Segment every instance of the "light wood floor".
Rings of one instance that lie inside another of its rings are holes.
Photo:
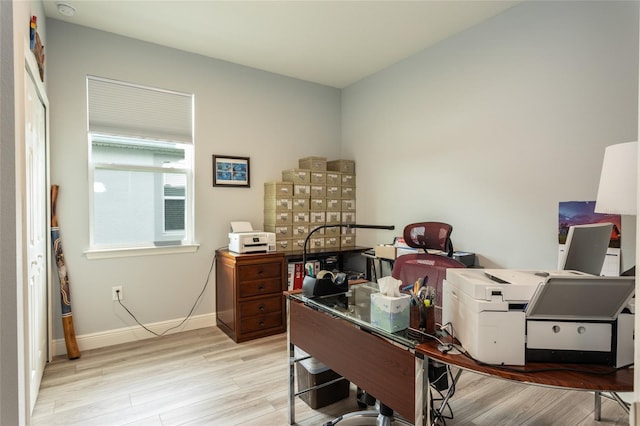
[[[39,396],[32,419],[32,425],[226,425],[287,425],[288,354],[285,334],[237,344],[216,328],[197,330],[131,343],[83,352],[80,359],[70,361],[63,357],[57,358],[46,367]],[[470,373],[463,373],[452,403],[455,418],[446,422],[450,425],[628,425],[628,417],[614,401],[603,400],[602,422],[593,421],[593,395],[585,392],[564,391],[524,385],[493,379]],[[349,398],[317,410],[312,410],[299,398],[296,403],[297,424],[306,426],[319,425],[341,414],[358,409],[355,400],[355,388],[352,384]]]

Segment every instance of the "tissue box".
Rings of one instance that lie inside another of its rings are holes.
[[[390,332],[394,332],[403,330],[409,327],[410,311],[410,296],[407,294],[402,294],[398,297],[387,296],[380,293],[371,293],[371,324]]]

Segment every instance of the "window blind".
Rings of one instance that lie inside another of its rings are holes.
[[[89,76],[87,80],[88,108],[88,128],[90,132],[103,133],[120,136],[137,137],[173,141],[185,143],[193,143],[193,95],[189,94],[131,84],[124,82]]]

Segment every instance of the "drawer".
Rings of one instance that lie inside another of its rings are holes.
[[[269,313],[281,312],[283,308],[283,296],[276,296],[253,301],[243,302],[239,304],[240,319],[244,319],[251,316],[268,314]]]
[[[281,277],[282,271],[282,264],[278,262],[274,263],[265,263],[261,264],[238,266],[238,279],[240,282],[268,278]]]
[[[240,333],[250,333],[273,328],[281,327],[283,326],[282,311],[273,313],[250,317],[240,320]]]
[[[252,281],[248,281],[239,283],[239,298],[263,295],[273,293],[280,293],[284,290],[282,282],[282,278],[271,278],[267,279]]]

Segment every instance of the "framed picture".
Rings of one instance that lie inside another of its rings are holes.
[[[250,187],[250,161],[249,157],[241,157],[222,155],[213,155],[213,186],[244,187]]]

